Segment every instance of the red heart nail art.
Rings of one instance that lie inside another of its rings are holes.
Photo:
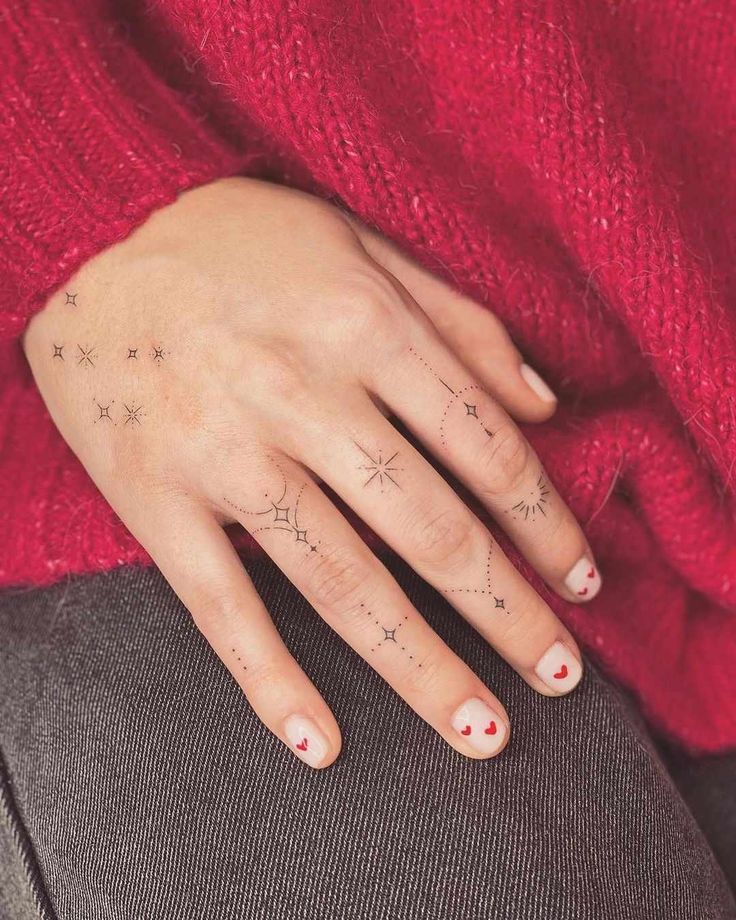
[[[487,734],[491,735],[495,735],[497,731],[497,726],[495,721],[491,721],[488,726],[484,731]]]
[[[464,729],[462,729],[461,734],[466,735],[470,735],[472,730],[470,725],[466,725]]]
[[[302,751],[306,751],[308,746],[308,740],[305,736],[305,738],[303,738],[301,742],[296,745],[297,749],[301,750]]]
[[[577,593],[579,596],[583,596],[587,595],[588,591],[588,587],[584,587],[584,588],[578,591]]]
[[[591,579],[594,578],[595,574],[595,568],[593,567],[592,566],[587,575],[587,578]]]
[[[557,679],[565,679],[568,675],[568,669],[566,664],[562,664],[562,665],[559,671],[552,676]]]

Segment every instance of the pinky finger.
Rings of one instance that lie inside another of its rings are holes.
[[[319,692],[287,649],[228,537],[209,511],[197,505],[191,505],[158,517],[154,533],[135,534],[148,551],[172,588],[190,612],[198,628],[240,686],[261,721],[310,767],[323,768],[335,760],[341,748],[341,734],[335,719]],[[181,533],[187,533],[187,554],[181,551]]]

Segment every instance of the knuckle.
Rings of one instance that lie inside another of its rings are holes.
[[[309,589],[314,605],[343,617],[357,611],[367,594],[371,574],[369,565],[352,550],[336,549],[321,554],[314,565],[309,577]]]
[[[470,562],[474,555],[476,525],[471,515],[451,509],[419,518],[410,528],[414,557],[426,565],[437,566],[450,570],[461,567]]]
[[[365,269],[354,273],[347,283],[341,308],[342,315],[351,333],[361,339],[367,334],[374,338],[389,338],[396,324],[399,297],[391,282],[379,272]]]
[[[234,593],[223,588],[219,590],[211,590],[198,599],[197,603],[191,607],[192,618],[197,626],[205,635],[214,628],[220,629],[224,623],[235,622],[242,612],[241,606],[236,602]]]
[[[274,401],[282,405],[297,406],[308,399],[310,388],[307,370],[298,353],[290,350],[285,346],[281,348],[273,346],[258,351],[250,363],[247,378],[248,392],[254,394],[258,402],[270,404]]]
[[[531,447],[518,429],[509,423],[499,428],[485,443],[479,462],[479,473],[481,489],[490,496],[512,493],[521,485],[528,471],[531,454]]]

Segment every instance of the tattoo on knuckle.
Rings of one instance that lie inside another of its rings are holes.
[[[479,474],[480,486],[485,494],[492,496],[504,495],[514,491],[520,487],[528,473],[531,450],[525,438],[516,428],[509,425],[498,430],[493,437],[485,444],[479,461]]]
[[[313,565],[309,577],[309,590],[316,605],[340,616],[351,616],[365,595],[370,577],[369,566],[351,550],[337,548],[320,555]]]
[[[398,480],[399,473],[403,472],[403,467],[399,466],[399,451],[384,451],[380,448],[369,451],[354,440],[355,446],[361,451],[363,461],[359,467],[366,477],[363,484],[364,488],[369,487],[382,493],[390,492],[395,489],[402,490]]]

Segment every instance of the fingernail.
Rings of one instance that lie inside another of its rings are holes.
[[[520,365],[520,374],[527,384],[543,402],[556,402],[556,396],[549,386],[533,368],[526,364]]]
[[[582,599],[588,600],[593,598],[601,588],[601,578],[596,565],[585,555],[573,567],[565,578],[565,584],[571,593]]]
[[[490,755],[499,750],[504,744],[507,732],[506,725],[497,713],[484,702],[477,698],[471,698],[461,705],[452,717],[452,725],[459,735],[481,754]]]
[[[312,767],[316,767],[323,761],[328,749],[328,741],[312,719],[296,714],[288,717],[284,723],[284,730],[291,748],[298,757]]]
[[[549,688],[558,693],[570,692],[579,682],[582,675],[582,666],[577,658],[566,645],[558,641],[553,644],[540,659],[535,669],[536,674]]]

